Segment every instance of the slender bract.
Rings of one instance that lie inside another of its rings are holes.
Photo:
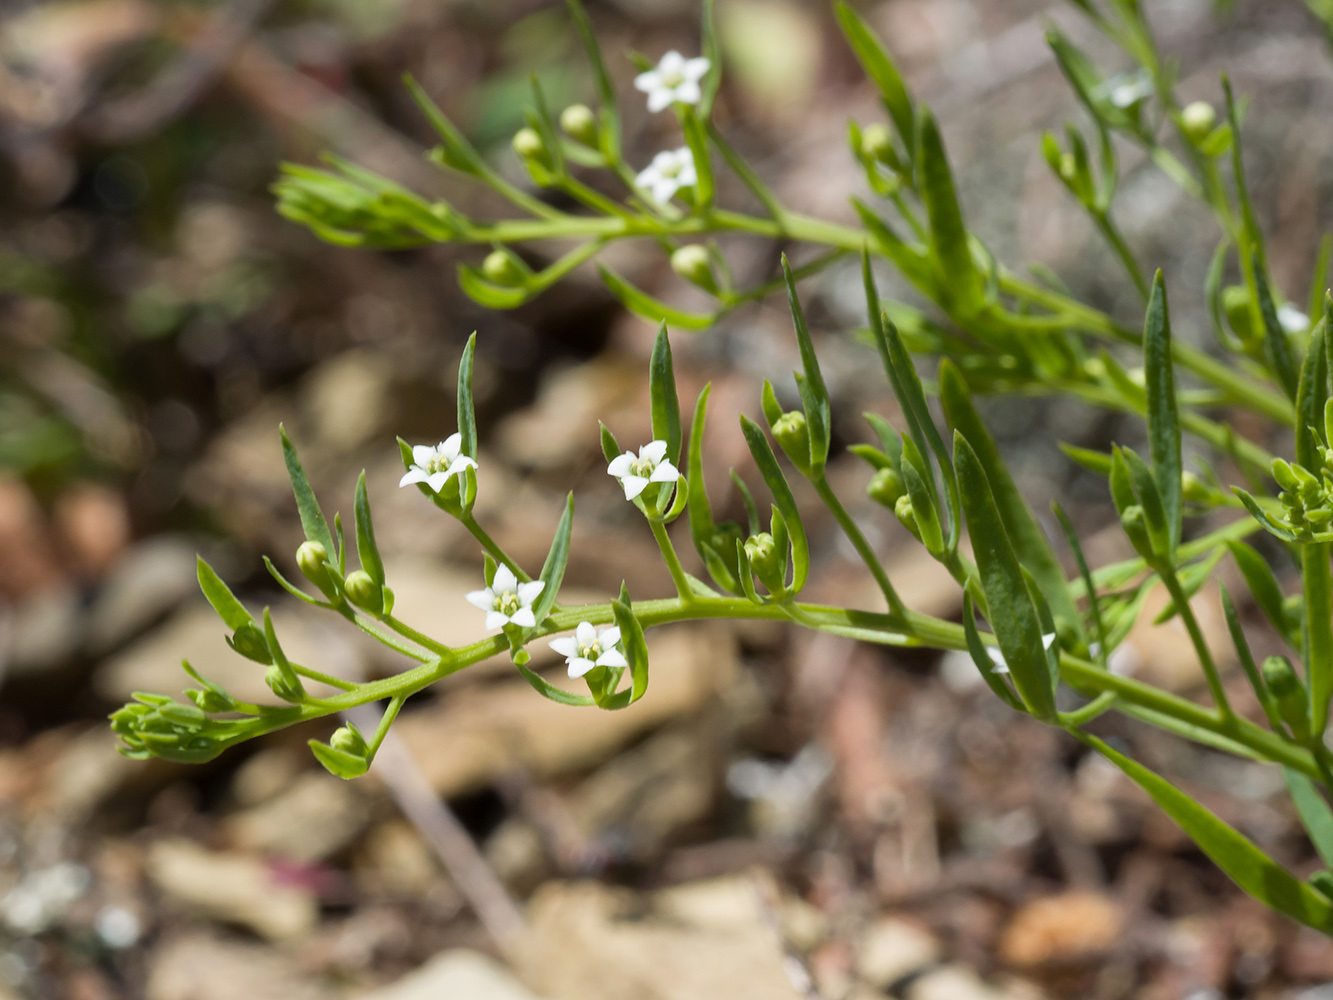
[[[1169,535],[1170,552],[1174,553],[1180,541],[1182,525],[1182,480],[1181,433],[1172,360],[1171,328],[1162,271],[1158,270],[1155,275],[1148,306],[1144,334],[1144,363],[1147,399],[1147,418],[1153,474],[1160,492]]]

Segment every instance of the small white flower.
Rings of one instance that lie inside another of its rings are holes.
[[[672,462],[664,460],[668,446],[666,441],[656,440],[640,448],[637,456],[631,451],[626,451],[608,464],[608,474],[620,480],[628,500],[633,500],[643,492],[651,482],[675,482],[680,474]]]
[[[497,568],[491,585],[482,590],[467,593],[466,601],[487,612],[485,627],[489,630],[499,629],[508,623],[523,627],[534,627],[537,623],[531,606],[544,589],[546,583],[540,580],[520,583],[514,573],[507,566],[501,565]]]
[[[648,94],[648,109],[655,114],[676,102],[697,106],[702,97],[700,81],[710,68],[710,62],[705,56],[686,60],[678,51],[672,50],[665,54],[654,69],[639,74],[634,81],[635,88]]]
[[[595,667],[603,666],[615,668],[627,666],[627,661],[620,651],[614,648],[620,639],[620,629],[615,626],[600,629],[585,621],[578,625],[574,636],[558,638],[549,643],[550,647],[567,659],[569,678],[580,678]]]
[[[460,454],[461,434],[456,432],[434,447],[419,445],[413,447],[413,464],[400,480],[400,488],[415,483],[424,483],[437,494],[444,487],[451,475],[462,475],[467,468],[477,468],[477,463],[471,458]]]
[[[1277,311],[1277,317],[1279,325],[1283,331],[1289,334],[1302,333],[1308,329],[1310,324],[1309,317],[1301,310],[1290,303],[1284,303]]]
[[[1151,81],[1145,74],[1135,74],[1130,76],[1119,77],[1107,82],[1107,95],[1111,103],[1119,109],[1127,110],[1153,94],[1153,86]]]
[[[997,646],[988,646],[987,651],[993,663],[993,674],[1010,674],[1010,669],[1003,654]],[[1056,640],[1056,633],[1051,633],[1042,635],[1042,642],[1044,650],[1049,650]]]
[[[693,155],[688,146],[657,153],[651,164],[636,176],[636,186],[649,192],[653,200],[659,204],[667,204],[681,188],[690,187],[697,183],[697,173]]]

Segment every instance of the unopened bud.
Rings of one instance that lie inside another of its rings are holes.
[[[1147,559],[1155,558],[1144,512],[1141,506],[1135,504],[1127,507],[1121,512],[1120,517],[1122,528],[1138,553]]]
[[[1268,656],[1263,663],[1262,672],[1265,683],[1277,703],[1280,716],[1291,730],[1293,737],[1302,741],[1308,737],[1309,731],[1307,714],[1308,710],[1306,692],[1291,663],[1284,656]]]
[[[893,509],[905,492],[904,484],[896,472],[890,468],[883,468],[876,471],[867,488],[867,493],[869,497],[889,509]]]
[[[1294,491],[1300,487],[1300,481],[1292,465],[1280,458],[1275,458],[1271,465],[1271,472],[1274,479],[1283,490]]]
[[[383,588],[372,579],[368,573],[363,570],[356,570],[348,575],[344,583],[345,590],[349,599],[357,606],[375,615],[381,614],[384,609]]]
[[[329,564],[327,550],[320,542],[306,541],[297,550],[296,561],[303,575],[319,589],[331,602],[338,603],[340,596],[334,582]]]
[[[874,123],[865,127],[862,133],[862,151],[869,157],[883,163],[890,163],[894,158],[891,133],[885,125],[878,123]]]
[[[521,286],[526,278],[521,269],[510,254],[502,250],[497,249],[488,254],[483,263],[482,270],[485,277],[496,284],[507,286]]]
[[[1185,470],[1182,474],[1182,495],[1185,500],[1199,503],[1208,502],[1213,496],[1214,491],[1195,474]]]
[[[810,461],[810,440],[805,415],[799,411],[789,411],[782,414],[771,426],[772,434],[783,450],[798,467],[808,466]]]
[[[235,631],[229,641],[232,648],[241,655],[256,662],[267,664],[273,662],[263,633],[255,625],[247,623]]]
[[[235,700],[224,692],[213,688],[187,690],[187,693],[197,707],[205,713],[219,713],[237,710],[237,704]]]
[[[526,160],[544,158],[546,151],[541,137],[536,130],[530,127],[524,127],[515,134],[512,141],[513,148],[520,158]]]
[[[915,537],[920,541],[921,535],[914,508],[910,496],[905,493],[897,499],[894,508],[894,514],[898,521]]]
[[[716,292],[717,288],[713,273],[711,257],[706,247],[698,244],[691,244],[677,249],[670,257],[671,268],[681,277],[710,292]]]
[[[564,109],[560,116],[561,129],[572,138],[588,146],[596,148],[599,144],[599,136],[596,116],[585,104],[574,104]]]
[[[363,737],[355,727],[350,725],[337,728],[330,738],[329,744],[333,749],[356,756],[365,756],[368,752],[368,747]]]
[[[285,672],[281,666],[275,665],[269,667],[265,674],[265,682],[272,692],[280,699],[289,703],[300,704],[305,700],[305,694],[298,678]]]
[[[749,537],[744,544],[747,558],[756,574],[771,593],[779,593],[784,587],[784,570],[782,554],[778,553],[774,538],[769,532],[763,532]]]
[[[1204,140],[1212,131],[1216,122],[1216,112],[1212,105],[1205,101],[1195,101],[1186,106],[1182,111],[1180,120],[1182,128],[1188,138],[1196,144]]]

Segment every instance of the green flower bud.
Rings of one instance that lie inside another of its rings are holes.
[[[890,130],[884,124],[874,123],[865,127],[861,134],[862,138],[862,150],[865,155],[882,163],[891,164],[896,158],[893,148]]]
[[[1061,178],[1068,182],[1074,181],[1077,177],[1078,172],[1076,159],[1072,153],[1065,152],[1060,156],[1058,170]]]
[[[1333,873],[1327,869],[1323,869],[1310,875],[1308,879],[1309,884],[1318,891],[1327,897],[1333,899]]]
[[[789,411],[782,414],[771,426],[772,433],[782,449],[797,466],[803,468],[810,464],[810,444],[808,428],[804,414],[799,411]]]
[[[1281,458],[1274,458],[1271,467],[1271,472],[1274,479],[1282,489],[1289,491],[1297,491],[1300,486],[1300,481],[1292,465]]]
[[[713,293],[718,290],[713,272],[712,261],[707,248],[699,244],[691,244],[678,249],[671,255],[670,264],[676,274],[699,287]]]
[[[588,146],[595,148],[599,147],[599,131],[595,114],[584,104],[575,104],[565,108],[560,116],[560,125],[563,131],[572,138]]]
[[[206,713],[220,713],[238,710],[236,701],[224,692],[213,688],[204,689],[190,689],[185,692],[200,710]]]
[[[912,502],[909,495],[904,493],[897,500],[894,506],[894,514],[898,521],[920,542],[921,534]]]
[[[332,602],[336,604],[341,600],[328,560],[329,556],[327,550],[320,542],[306,541],[297,549],[296,560],[299,568],[304,576],[311,582]]]
[[[357,606],[375,615],[381,614],[384,609],[384,599],[382,589],[364,570],[356,570],[348,575],[344,583],[345,590],[349,599]]]
[[[869,497],[889,509],[894,509],[898,501],[905,493],[905,487],[897,473],[892,468],[883,468],[876,471],[867,488],[867,493]]]
[[[1180,121],[1182,129],[1191,142],[1198,144],[1208,137],[1211,133],[1216,122],[1216,112],[1212,105],[1205,101],[1195,101],[1186,106],[1182,111]]]
[[[1141,506],[1136,504],[1126,507],[1121,513],[1120,518],[1122,527],[1137,552],[1146,559],[1153,560],[1155,556],[1147,526],[1145,514]]]
[[[1268,656],[1263,663],[1262,672],[1265,683],[1277,703],[1279,714],[1290,729],[1293,737],[1302,741],[1308,738],[1308,704],[1305,689],[1289,660],[1282,656]]]
[[[785,553],[779,553],[773,536],[766,531],[747,538],[744,544],[746,555],[753,570],[770,593],[777,594],[785,590],[784,571]]]
[[[1200,503],[1207,502],[1213,498],[1215,492],[1195,474],[1185,470],[1182,474],[1182,496],[1187,501]]]
[[[1231,328],[1243,341],[1255,340],[1256,332],[1253,327],[1249,306],[1250,301],[1248,290],[1243,286],[1232,285],[1224,288],[1222,295],[1222,307]]]
[[[263,633],[253,624],[245,624],[238,629],[228,641],[233,650],[245,657],[259,663],[268,664],[273,661]]]
[[[305,701],[305,693],[299,679],[293,675],[289,676],[282,668],[275,664],[269,667],[265,673],[265,682],[272,692],[280,699],[289,703],[299,704]]]
[[[509,253],[497,249],[488,254],[483,263],[482,270],[485,277],[496,284],[511,287],[522,286],[525,282],[525,276],[522,270]]]
[[[356,756],[366,757],[369,748],[364,739],[355,726],[349,724],[336,729],[330,739],[329,744],[333,749]]]
[[[513,148],[520,158],[526,161],[532,159],[545,160],[546,152],[541,136],[533,128],[524,127],[515,134],[512,141]]]

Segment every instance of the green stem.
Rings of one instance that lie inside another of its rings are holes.
[[[693,592],[666,529],[664,522],[659,519],[649,518],[651,529],[669,569],[673,583],[681,600],[688,603],[694,600]]]
[[[1093,218],[1098,228],[1124,266],[1145,303],[1149,300],[1150,288],[1133,253],[1124,240],[1123,237],[1106,212],[1092,212]]]
[[[470,511],[457,518],[463,525],[492,557],[496,562],[509,568],[521,582],[530,582],[532,578],[498,545],[478,523]]]
[[[1163,581],[1187,630],[1205,675],[1213,700],[1224,723],[1236,717],[1228,701],[1220,675],[1194,611],[1173,567],[1163,566],[1158,568],[1159,575]]]
[[[832,490],[823,472],[820,468],[809,475],[810,481],[825,504],[833,514],[844,532],[875,579],[892,614],[899,617],[904,615],[906,608],[891,582],[881,562],[860,529]]]

